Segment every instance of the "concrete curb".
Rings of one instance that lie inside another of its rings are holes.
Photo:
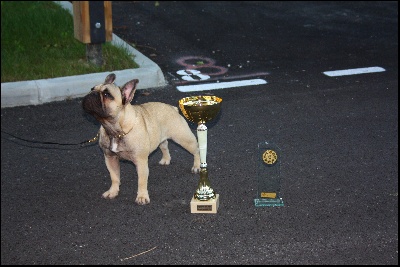
[[[105,78],[110,72],[103,72],[101,73],[96,73],[47,79],[5,83],[1,83],[1,108],[10,107],[42,104],[54,101],[59,101],[72,98],[82,97],[87,94],[93,85],[103,82]],[[117,82],[123,83],[133,79],[139,79],[138,89],[156,88],[165,86],[167,83],[159,66],[121,39],[117,35],[113,34],[113,39],[111,43],[116,46],[124,47],[134,56],[135,61],[140,67],[136,69],[130,69],[113,71],[117,77]],[[67,1],[54,1],[72,14],[72,4]]]

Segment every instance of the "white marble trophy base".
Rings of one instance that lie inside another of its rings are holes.
[[[216,198],[205,201],[201,201],[196,199],[193,197],[190,203],[191,209],[191,213],[211,213],[216,214],[219,206],[219,194],[216,194]]]

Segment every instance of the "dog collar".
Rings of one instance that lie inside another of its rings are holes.
[[[114,138],[118,138],[119,139],[125,136],[130,133],[130,131],[134,128],[132,127],[127,133],[123,132],[124,133],[113,136]]]
[[[121,138],[128,134],[130,132],[127,133],[119,134],[113,137],[116,138]]]

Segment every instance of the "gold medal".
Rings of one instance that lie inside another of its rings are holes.
[[[263,161],[268,165],[272,165],[276,163],[277,159],[277,153],[273,150],[268,149],[268,150],[265,151],[262,156]]]

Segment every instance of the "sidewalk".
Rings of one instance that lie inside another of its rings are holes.
[[[1,83],[1,108],[10,107],[42,104],[54,101],[59,101],[67,99],[83,97],[94,84],[102,81],[110,72],[103,72],[84,75],[69,76],[65,77],[16,82]],[[114,71],[120,80],[129,80],[134,78],[139,79],[138,89],[142,89],[162,87],[167,84],[160,67],[151,60],[125,42],[113,33],[112,45],[126,47],[129,52],[135,56],[135,61],[139,64],[140,68]],[[54,1],[72,13],[72,4],[68,1]]]

